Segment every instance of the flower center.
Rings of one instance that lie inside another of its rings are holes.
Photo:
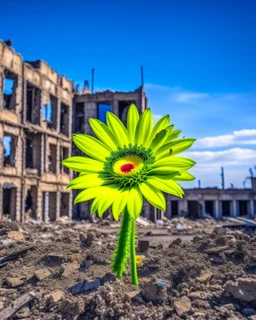
[[[129,173],[130,172],[136,167],[134,163],[128,163],[123,165],[120,167],[120,170],[125,173]]]

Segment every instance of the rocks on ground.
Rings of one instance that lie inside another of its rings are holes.
[[[240,232],[229,233],[216,229],[212,234],[195,236],[192,242],[185,242],[181,239],[173,241],[167,247],[159,246],[153,248],[147,243],[141,244],[140,248],[143,253],[143,262],[138,269],[140,286],[131,286],[129,267],[123,279],[118,279],[111,272],[111,259],[114,248],[113,244],[115,238],[111,232],[111,238],[105,230],[102,234],[98,231],[88,230],[81,225],[69,225],[66,221],[63,228],[59,223],[43,226],[34,225],[33,233],[26,231],[26,227],[10,223],[0,223],[0,230],[4,230],[0,240],[0,319],[47,319],[89,319],[139,319],[206,319],[215,320],[256,319],[256,237],[250,237]],[[44,234],[54,233],[54,237],[45,237]],[[48,230],[55,228],[54,232]]]

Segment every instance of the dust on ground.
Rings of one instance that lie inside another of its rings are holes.
[[[228,232],[217,228],[211,233],[194,236],[192,241],[184,241],[179,237],[167,243],[168,239],[156,245],[149,244],[149,248],[137,253],[143,257],[143,264],[138,270],[140,287],[130,285],[129,267],[122,280],[117,279],[111,271],[111,261],[116,237],[115,226],[107,225],[109,232],[104,232],[104,226],[96,225],[94,229],[86,224],[61,224],[43,225],[29,224],[20,226],[12,222],[1,222],[0,230],[0,319],[21,319],[25,320],[52,319],[76,320],[127,319],[191,319],[230,319],[256,319],[256,237],[251,237],[239,231]],[[146,229],[144,235],[152,229]]]

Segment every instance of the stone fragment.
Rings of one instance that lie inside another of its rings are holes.
[[[142,284],[142,290],[141,292],[142,296],[145,301],[154,301],[152,302],[160,301],[164,300],[166,293],[167,289],[167,285],[165,283],[164,286],[162,280],[160,285],[152,279],[149,280],[151,281],[146,281],[144,280]]]
[[[50,253],[44,257],[44,260],[47,265],[47,266],[51,267],[55,267],[59,266],[65,262],[65,258],[62,253]]]
[[[86,247],[90,247],[92,243],[94,240],[94,235],[90,232],[86,233],[88,234],[80,234],[79,239],[80,237],[81,246]]]
[[[185,296],[184,296],[179,299],[175,301],[174,302],[174,307],[178,315],[181,316],[186,313],[191,309],[191,302],[189,298]]]
[[[138,295],[139,295],[140,291],[141,290],[137,290],[129,292],[128,291],[125,295],[125,298],[129,301],[133,299]]]
[[[9,231],[7,235],[8,238],[13,240],[22,242],[26,240],[25,239],[23,233],[22,233],[18,231]]]
[[[8,277],[7,279],[6,277],[6,282],[8,285],[9,286],[12,288],[14,288],[23,284],[24,282],[24,281],[18,278],[12,277]]]
[[[256,310],[253,308],[244,308],[242,311],[243,314],[248,317],[249,316],[253,316],[254,314],[256,319]]]
[[[55,305],[57,303],[64,297],[65,293],[63,291],[59,290],[56,290],[51,293],[47,295],[46,296],[46,308],[49,309]]]
[[[102,284],[109,282],[114,282],[116,280],[116,276],[113,274],[109,272],[108,272],[102,277],[101,282],[102,280]]]
[[[61,266],[61,270],[62,274],[61,275],[66,278],[70,276],[72,274],[77,270],[78,270],[80,266],[75,260],[75,262],[67,264],[62,264]]]
[[[190,292],[188,295],[188,297],[192,299],[192,300],[195,299],[200,299],[204,300],[205,299],[209,296],[206,292],[200,291],[196,291],[194,292]]]
[[[62,316],[61,320],[62,319],[74,319],[78,318],[76,316],[82,312],[83,312],[84,308],[84,303],[82,298],[73,297],[71,298],[65,299],[60,302],[60,304],[59,309]]]
[[[36,295],[34,291],[32,291],[30,292],[25,294],[21,296],[17,299],[12,302],[9,306],[4,309],[0,311],[0,319],[8,319],[12,317],[15,314],[23,307],[28,304],[28,303],[34,299],[35,299]]]
[[[240,278],[235,282],[229,281],[226,283],[224,288],[226,292],[227,293],[231,294],[236,299],[248,302],[252,302],[256,300],[256,279],[252,278]]]
[[[139,240],[138,243],[138,247],[139,251],[143,252],[148,250],[149,246],[149,241],[143,240]]]
[[[39,269],[34,272],[34,276],[38,279],[37,280],[41,281],[50,276],[51,275],[51,271],[47,268],[42,268],[44,269]]]
[[[96,289],[101,285],[100,279],[95,279],[97,280],[89,281],[81,281],[70,287],[68,289],[73,295],[84,292],[91,290]]]
[[[205,253],[210,254],[223,252],[223,251],[228,249],[228,246],[222,246],[220,247],[210,248],[205,250]]]
[[[206,272],[200,276],[198,277],[197,278],[198,281],[205,284],[209,282],[213,275],[213,273],[209,271]]]
[[[218,236],[215,240],[216,245],[221,246],[226,246],[228,241],[227,237],[223,236]]]
[[[18,313],[14,316],[18,318],[16,319],[20,319],[29,318],[30,314],[30,309],[27,307],[23,307],[22,309],[18,311]]]

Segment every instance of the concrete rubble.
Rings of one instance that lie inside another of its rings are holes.
[[[255,267],[256,237],[249,236],[239,231],[226,231],[217,227],[212,233],[193,236],[192,241],[187,241],[181,236],[171,241],[166,237],[165,241],[152,248],[150,239],[148,247],[144,244],[142,253],[138,248],[138,252],[142,257],[143,263],[138,269],[140,283],[138,287],[131,285],[129,267],[121,281],[111,271],[111,261],[118,224],[111,223],[107,226],[99,228],[99,224],[76,223],[64,221],[50,224],[31,224],[19,225],[13,222],[2,222],[0,230],[0,319],[32,319],[68,319],[114,319],[170,319],[254,319],[256,315],[256,286]],[[8,238],[11,231],[19,232],[23,236]],[[140,235],[138,241],[146,241]],[[145,233],[152,229],[144,227]]]

